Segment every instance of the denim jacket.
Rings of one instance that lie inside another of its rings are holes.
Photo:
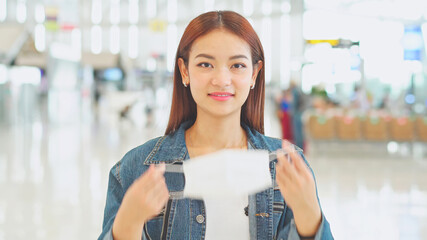
[[[174,133],[151,140],[142,145],[131,150],[116,164],[112,168],[109,175],[109,181],[106,204],[104,213],[103,230],[98,240],[112,239],[112,226],[116,215],[126,191],[133,182],[137,178],[147,170],[150,164],[166,163],[165,181],[171,195],[182,192],[185,184],[185,178],[183,173],[178,171],[168,171],[168,169],[181,166],[183,162],[190,158],[185,143],[185,130],[192,126],[193,122],[185,122]],[[176,240],[191,239],[205,239],[206,221],[205,208],[203,200],[171,198],[159,215],[145,223],[141,239],[148,240],[153,239],[172,239]],[[288,207],[282,196],[278,187],[274,186],[262,192],[249,196],[248,203],[248,211],[250,235],[250,239],[262,240],[279,239],[286,239],[291,240],[300,239],[294,221],[292,210]],[[248,148],[268,150],[270,152],[281,148],[282,141],[279,139],[269,138],[246,126],[243,126],[248,136]],[[315,236],[315,240],[326,240],[333,239],[329,225],[322,212],[321,224]],[[272,179],[275,183],[275,164],[278,160],[271,160],[270,165],[270,171]],[[304,157],[304,161],[308,164]]]

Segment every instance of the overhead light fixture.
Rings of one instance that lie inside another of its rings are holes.
[[[155,0],[147,0],[147,15],[148,19],[151,19],[156,17],[157,13],[157,1]]]
[[[92,53],[97,54],[101,53],[102,49],[102,30],[100,26],[96,25],[92,27],[91,32],[91,49]]]
[[[110,3],[110,23],[113,24],[119,24],[120,20],[120,0],[111,0]]]
[[[37,51],[41,52],[45,51],[46,46],[46,42],[45,27],[43,24],[40,23],[36,25],[35,30],[35,46]]]
[[[138,48],[138,44],[139,40],[138,39],[139,31],[137,26],[135,25],[131,25],[128,30],[128,45],[129,47],[128,52],[128,56],[133,59],[135,59],[138,57],[138,53],[139,49]]]
[[[7,16],[7,0],[0,0],[0,22],[2,22],[6,20]]]
[[[132,24],[137,24],[139,19],[139,1],[137,0],[129,0],[129,23]]]
[[[25,1],[21,1],[23,0],[19,1],[18,0],[16,11],[16,18],[19,23],[24,23],[26,21],[27,17],[27,12],[26,5]]]
[[[111,27],[110,32],[110,51],[112,54],[116,54],[119,53],[120,49],[120,30],[118,26],[116,25],[115,25]]]
[[[95,24],[100,24],[102,20],[102,4],[101,0],[92,0],[91,18],[92,23]]]
[[[178,11],[177,0],[168,0],[168,7],[167,5],[168,13],[168,21],[172,23],[175,23],[177,20],[177,13]]]

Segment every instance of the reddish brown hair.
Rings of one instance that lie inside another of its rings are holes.
[[[264,54],[262,46],[258,36],[250,24],[244,17],[237,13],[232,11],[212,11],[200,15],[191,21],[185,30],[182,37],[177,50],[175,62],[174,77],[174,83],[171,110],[168,125],[165,134],[173,133],[184,121],[191,120],[195,121],[197,114],[196,104],[191,94],[190,89],[183,86],[182,79],[178,64],[178,59],[182,58],[187,66],[188,64],[189,53],[192,45],[196,39],[216,29],[225,29],[238,36],[247,42],[250,47],[252,60],[254,65],[261,60],[263,65],[257,76],[255,88],[251,90],[246,101],[243,105],[241,111],[241,122],[263,134],[264,132],[264,107],[265,87]]]

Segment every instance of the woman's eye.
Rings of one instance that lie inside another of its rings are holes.
[[[197,65],[203,67],[205,68],[212,67],[212,65],[208,63],[201,63]]]
[[[236,68],[242,68],[247,67],[243,64],[235,64],[231,67]]]

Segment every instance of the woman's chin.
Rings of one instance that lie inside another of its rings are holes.
[[[238,116],[240,117],[240,109],[236,110],[235,109],[219,108],[210,108],[204,112],[212,117],[219,118],[225,118],[229,117]]]

